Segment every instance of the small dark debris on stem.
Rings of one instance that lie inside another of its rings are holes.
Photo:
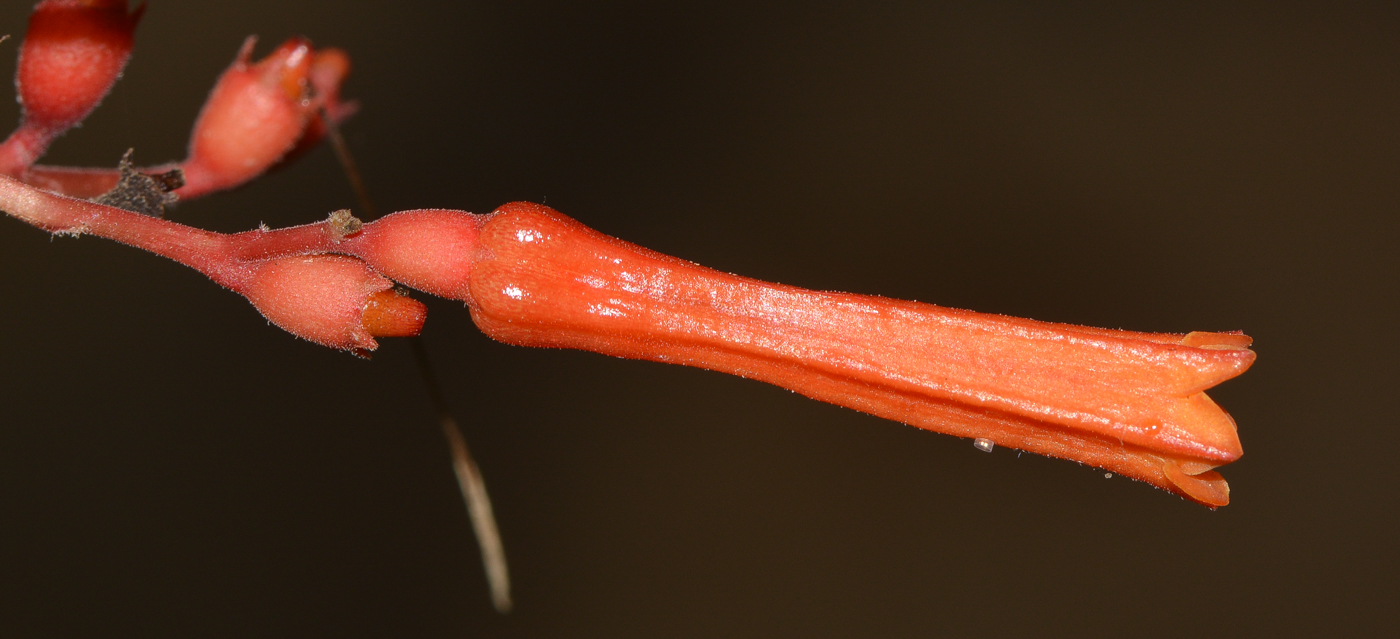
[[[109,191],[91,201],[156,218],[163,218],[166,207],[174,204],[179,198],[172,192],[185,184],[183,174],[179,168],[157,174],[146,174],[139,171],[132,165],[131,158],[134,150],[130,149],[123,155],[118,167],[120,176],[117,185]]]

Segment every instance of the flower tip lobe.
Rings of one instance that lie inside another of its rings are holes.
[[[1162,470],[1167,479],[1173,484],[1181,495],[1211,508],[1229,505],[1229,486],[1225,479],[1217,471],[1194,468],[1184,468],[1180,462],[1169,460],[1164,463]],[[1187,472],[1191,470],[1198,470],[1194,474]]]

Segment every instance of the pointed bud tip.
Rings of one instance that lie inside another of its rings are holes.
[[[282,44],[269,55],[254,65],[254,70],[265,85],[279,87],[288,99],[298,101],[305,98],[308,82],[313,60],[311,44],[308,39],[299,36],[291,38]]]
[[[370,296],[363,313],[362,324],[372,337],[413,337],[419,334],[426,318],[426,305],[393,290],[385,290]]]

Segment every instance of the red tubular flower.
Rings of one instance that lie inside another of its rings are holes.
[[[33,11],[20,53],[16,81],[23,114],[22,125],[0,149],[0,172],[11,175],[19,174],[41,155],[53,139],[85,118],[100,102],[116,81],[130,56],[135,28],[144,10],[144,4],[129,14],[126,0],[44,0]]]
[[[185,173],[186,186],[176,192],[182,197],[196,197],[205,193],[240,185],[263,173],[286,155],[302,136],[315,109],[308,95],[309,77],[314,59],[310,43],[303,38],[294,38],[283,44],[266,58],[254,64],[249,63],[254,39],[250,37],[244,44],[230,68],[220,77],[195,124],[190,143],[189,157],[181,166]]]
[[[421,304],[392,294],[390,278],[469,304],[477,326],[496,340],[519,345],[576,348],[622,357],[691,365],[766,381],[811,397],[943,433],[987,439],[997,444],[1087,463],[1144,481],[1211,507],[1229,503],[1228,484],[1213,469],[1243,454],[1233,420],[1203,392],[1245,371],[1255,360],[1248,337],[1238,333],[1154,334],[1054,324],[863,295],[813,291],[721,273],[598,233],[544,205],[511,203],[486,216],[443,210],[410,211],[364,225],[342,210],[322,223],[224,236],[88,201],[70,199],[0,176],[0,209],[52,233],[95,234],[153,251],[190,266],[249,298],[270,321],[306,340],[362,354],[377,347],[373,337],[417,334],[425,312]]]
[[[1047,323],[864,295],[812,291],[725,274],[608,237],[541,205],[515,202],[485,217],[444,211],[416,211],[385,217],[346,241],[341,249],[361,256],[386,276],[433,293],[468,301],[477,326],[494,339],[517,345],[577,348],[622,357],[691,365],[766,381],[818,399],[939,432],[989,439],[997,444],[1090,464],[1146,482],[1211,507],[1228,504],[1228,485],[1213,468],[1237,459],[1242,453],[1234,421],[1202,392],[1245,371],[1255,359],[1248,337],[1237,333],[1150,334]]]

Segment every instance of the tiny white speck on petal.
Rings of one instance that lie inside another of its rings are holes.
[[[988,453],[992,452],[995,446],[994,442],[992,440],[985,438],[976,438],[973,443],[977,449]]]
[[[1113,473],[1105,473],[1104,476],[1106,479],[1110,479],[1113,477]]]

